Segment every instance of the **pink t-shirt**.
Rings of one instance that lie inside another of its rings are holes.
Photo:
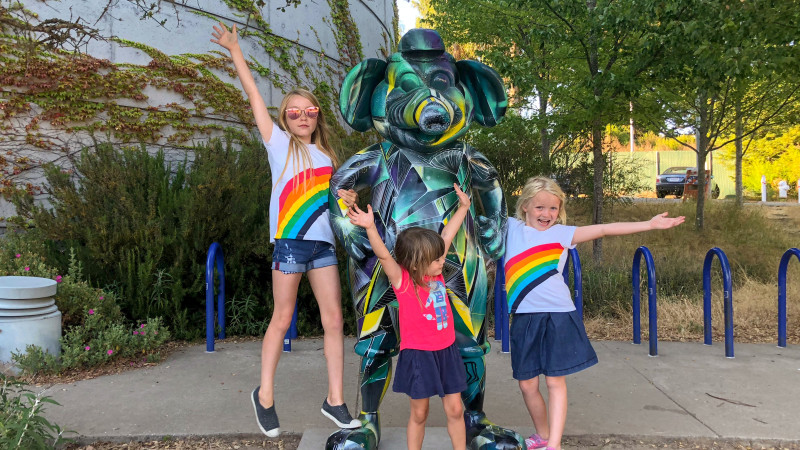
[[[402,273],[402,281],[399,288],[393,288],[397,298],[399,307],[400,341],[400,349],[411,349],[432,351],[445,349],[455,342],[454,319],[442,275],[429,279],[427,286],[416,286],[418,297],[414,292],[410,273],[403,268]]]

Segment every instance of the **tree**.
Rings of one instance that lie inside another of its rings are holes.
[[[676,137],[687,129],[695,129],[698,143],[694,147],[684,144],[696,152],[698,169],[703,167],[710,152],[738,139],[741,148],[741,139],[756,132],[773,121],[797,98],[798,49],[795,42],[799,22],[797,9],[792,1],[756,2],[680,0],[666,4],[686,5],[685,13],[671,22],[661,21],[654,30],[660,30],[660,39],[665,43],[661,56],[649,72],[653,88],[639,99],[639,109],[644,111],[653,126],[658,126],[668,136]],[[699,177],[699,193],[697,202],[696,229],[703,229],[705,197],[705,177]]]

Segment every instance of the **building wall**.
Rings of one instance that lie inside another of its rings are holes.
[[[346,72],[363,58],[383,58],[391,52],[396,39],[394,35],[395,11],[394,0],[304,0],[296,7],[286,7],[286,0],[267,0],[265,7],[255,7],[261,22],[240,9],[229,7],[225,1],[204,2],[194,1],[161,2],[161,9],[153,18],[141,19],[142,12],[132,0],[65,0],[46,2],[29,0],[22,3],[42,21],[52,18],[73,21],[80,19],[106,37],[115,37],[128,43],[111,40],[92,40],[81,48],[84,53],[128,67],[146,67],[156,60],[147,50],[132,43],[156,49],[176,61],[197,61],[206,56],[216,57],[227,56],[225,50],[210,41],[212,26],[221,21],[228,25],[236,24],[241,33],[255,31],[263,36],[239,37],[246,58],[261,65],[266,73],[254,76],[268,106],[278,106],[285,92],[298,85],[314,89],[322,81],[337,90]],[[93,141],[88,133],[63,131],[58,124],[36,119],[36,133],[53,137],[56,149],[44,149],[31,142],[29,128],[40,108],[33,104],[30,114],[3,121],[2,125],[14,131],[0,141],[0,149],[10,163],[0,168],[4,179],[19,185],[42,185],[41,163],[54,162],[68,168],[80,149]],[[177,91],[151,85],[144,89],[145,100],[137,100],[126,97],[89,99],[96,102],[112,102],[136,110],[167,109],[174,105],[190,109],[192,123],[249,129],[240,118],[229,112],[199,107]],[[148,144],[174,151],[177,157],[183,158],[182,149],[222,134],[220,129],[199,133],[179,142],[169,139],[176,130],[166,126],[159,130],[159,137]],[[241,90],[241,85],[223,69],[211,68],[213,75]],[[0,218],[14,214],[12,205],[0,197]],[[25,90],[1,87],[0,102]],[[357,38],[357,42],[343,43],[348,36]],[[247,106],[243,93],[237,101]],[[28,161],[24,166],[13,161]],[[108,3],[112,6],[103,14]],[[285,47],[276,51],[274,46]]]

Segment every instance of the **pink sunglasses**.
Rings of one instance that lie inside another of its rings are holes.
[[[286,115],[288,119],[293,120],[299,119],[303,114],[310,119],[314,119],[318,117],[319,113],[319,107],[312,106],[306,108],[303,110],[299,108],[286,108]]]

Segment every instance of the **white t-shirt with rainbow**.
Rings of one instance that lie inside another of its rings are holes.
[[[265,142],[272,176],[273,187],[269,206],[270,218],[271,243],[278,239],[317,240],[335,244],[335,238],[330,224],[328,212],[328,194],[330,178],[333,172],[331,159],[322,152],[313,144],[307,145],[311,158],[312,167],[296,167],[292,157],[287,158],[290,140],[288,135],[273,122],[273,130],[269,143]],[[303,165],[302,158],[298,158],[297,165]]]
[[[507,299],[510,313],[557,312],[567,312],[575,310],[569,287],[565,284],[562,274],[567,258],[567,250],[575,247],[572,242],[576,227],[557,224],[544,231],[539,231],[515,218],[509,218],[506,239],[505,268]]]

